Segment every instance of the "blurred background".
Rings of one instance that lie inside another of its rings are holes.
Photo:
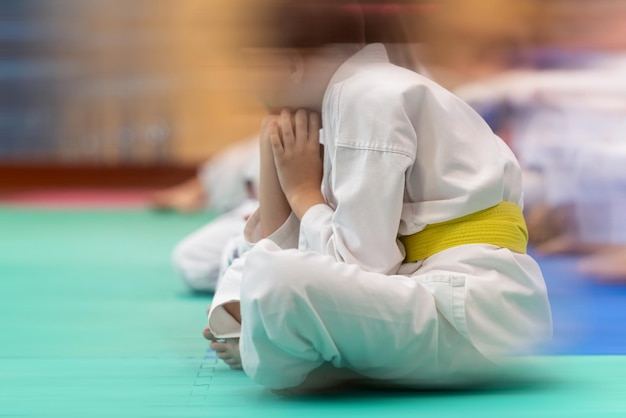
[[[204,159],[225,143],[255,130],[258,122],[248,122],[251,103],[229,88],[233,85],[223,51],[227,51],[229,34],[228,15],[235,6],[234,2],[187,0],[174,2],[159,0],[111,1],[91,0],[19,1],[1,0],[0,5],[0,153],[1,162],[43,162],[103,164],[134,164],[193,163]],[[214,8],[229,9],[218,14]]]
[[[229,405],[242,391],[202,392],[212,377],[203,367],[215,359],[200,338],[208,299],[187,290],[207,291],[206,270],[216,277],[224,255],[237,254],[230,239],[242,231],[258,169],[256,136],[264,111],[242,82],[245,66],[236,50],[242,39],[255,34],[239,23],[243,12],[259,12],[270,0],[0,0],[0,319],[0,414],[25,416],[24,408],[38,411],[32,416],[50,416],[55,407],[78,412],[56,416],[91,416],[105,406],[137,411],[148,406],[152,417],[173,406],[204,402],[203,416],[215,415],[215,406]],[[614,415],[623,409],[624,356],[626,352],[626,24],[626,0],[363,0],[369,19],[391,19],[408,42],[387,46],[390,54],[455,93],[476,109],[517,155],[523,171],[525,208],[532,253],[544,272],[554,318],[554,341],[544,352],[591,356],[554,364],[555,382],[571,373],[579,376],[552,391],[524,399],[516,389],[508,393],[535,413],[552,399],[559,411],[592,411],[590,404]],[[478,407],[473,397],[453,395],[451,406],[468,399],[468,410]],[[220,220],[227,220],[228,231],[210,229]],[[609,363],[594,361],[593,355],[607,355]],[[258,397],[274,413],[279,410]],[[509,406],[506,396],[498,404]]]
[[[81,185],[106,181],[97,179],[99,170],[110,174],[116,170],[131,170],[127,185],[165,187],[193,176],[199,166],[234,143],[254,135],[264,111],[242,88],[238,74],[242,66],[233,52],[240,36],[247,30],[236,23],[242,9],[263,8],[264,0],[136,0],[130,1],[114,0],[0,0],[0,173],[0,189],[37,186],[38,179],[24,180],[34,173],[49,186],[53,181],[47,172],[82,167]],[[424,73],[466,99],[518,153],[524,165],[532,152],[514,143],[530,136],[533,145],[545,137],[566,136],[580,129],[562,121],[574,101],[578,101],[578,114],[594,113],[596,121],[603,119],[614,125],[622,116],[623,87],[619,87],[626,40],[626,4],[620,0],[399,0],[394,2],[366,1],[378,15],[394,14],[412,40],[410,47]],[[527,127],[536,125],[540,114],[545,114],[541,132],[529,135]],[[57,182],[72,184],[72,176],[59,175]],[[580,70],[575,78],[555,70]],[[610,79],[619,85],[612,85],[605,75],[610,69]],[[609,97],[614,103],[597,105]],[[593,70],[602,67],[602,72],[594,75]],[[126,185],[121,179],[115,185]]]

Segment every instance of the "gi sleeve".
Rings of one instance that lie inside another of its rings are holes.
[[[412,158],[404,153],[381,149],[368,149],[355,144],[344,143],[336,147],[331,181],[334,195],[337,205],[334,211],[329,205],[323,204],[315,205],[306,212],[301,221],[299,247],[304,250],[311,250],[332,256],[337,260],[359,265],[363,270],[388,274],[395,273],[404,259],[404,250],[397,240],[399,224],[402,211],[405,183],[405,172],[412,163]]]

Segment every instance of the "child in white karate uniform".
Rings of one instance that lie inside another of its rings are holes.
[[[247,246],[242,236],[246,218],[259,206],[257,197],[259,153],[258,137],[253,137],[222,152],[204,165],[198,175],[203,193],[206,197],[206,206],[219,215],[205,226],[187,236],[176,245],[172,255],[172,262],[177,273],[190,289],[197,292],[214,292],[222,270],[239,254],[245,251]]]
[[[526,252],[527,235],[522,214],[521,172],[513,153],[466,103],[431,81],[411,71],[390,64],[383,44],[361,45],[360,15],[353,5],[345,8],[337,2],[288,0],[266,10],[268,19],[259,33],[269,36],[268,44],[248,50],[257,78],[257,92],[270,112],[260,136],[261,152],[260,206],[247,222],[244,236],[253,247],[227,269],[209,312],[207,338],[226,338],[218,354],[234,367],[239,360],[232,350],[240,349],[240,364],[251,379],[273,390],[303,390],[325,388],[355,378],[388,384],[408,386],[466,381],[512,355],[528,353],[551,337],[551,315],[545,286],[539,266]]]
[[[217,155],[202,166],[198,173],[197,178],[179,186],[154,195],[153,203],[156,208],[173,208],[183,212],[191,212],[207,208],[220,214],[216,219],[183,239],[174,249],[172,257],[174,268],[190,289],[199,292],[214,292],[224,269],[230,265],[234,259],[247,250],[248,246],[242,234],[246,219],[258,206],[257,194],[259,162],[258,137],[253,137],[232,146]],[[428,77],[426,69],[417,59],[417,45],[405,43],[408,37],[410,20],[402,10],[398,10],[392,15],[388,9],[384,14],[374,12],[367,15],[367,19],[375,33],[366,33],[366,37],[373,37],[388,44],[389,54],[395,64],[418,71]]]

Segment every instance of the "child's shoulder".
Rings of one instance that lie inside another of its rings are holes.
[[[364,85],[370,86],[367,90],[375,89],[381,93],[385,91],[392,93],[396,93],[411,89],[417,86],[428,86],[429,83],[427,78],[415,72],[391,63],[374,63],[362,67],[351,77],[345,82],[360,87]]]
[[[341,102],[345,105],[349,103],[358,108],[403,108],[421,97],[428,95],[438,96],[451,94],[440,86],[429,79],[411,70],[388,63],[377,63],[362,67],[351,76],[343,81],[337,93],[341,98]]]

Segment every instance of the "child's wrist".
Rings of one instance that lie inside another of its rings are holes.
[[[313,206],[320,204],[326,204],[325,200],[319,189],[313,190],[304,190],[291,194],[288,198],[289,203],[295,215],[301,220],[305,213]]]

